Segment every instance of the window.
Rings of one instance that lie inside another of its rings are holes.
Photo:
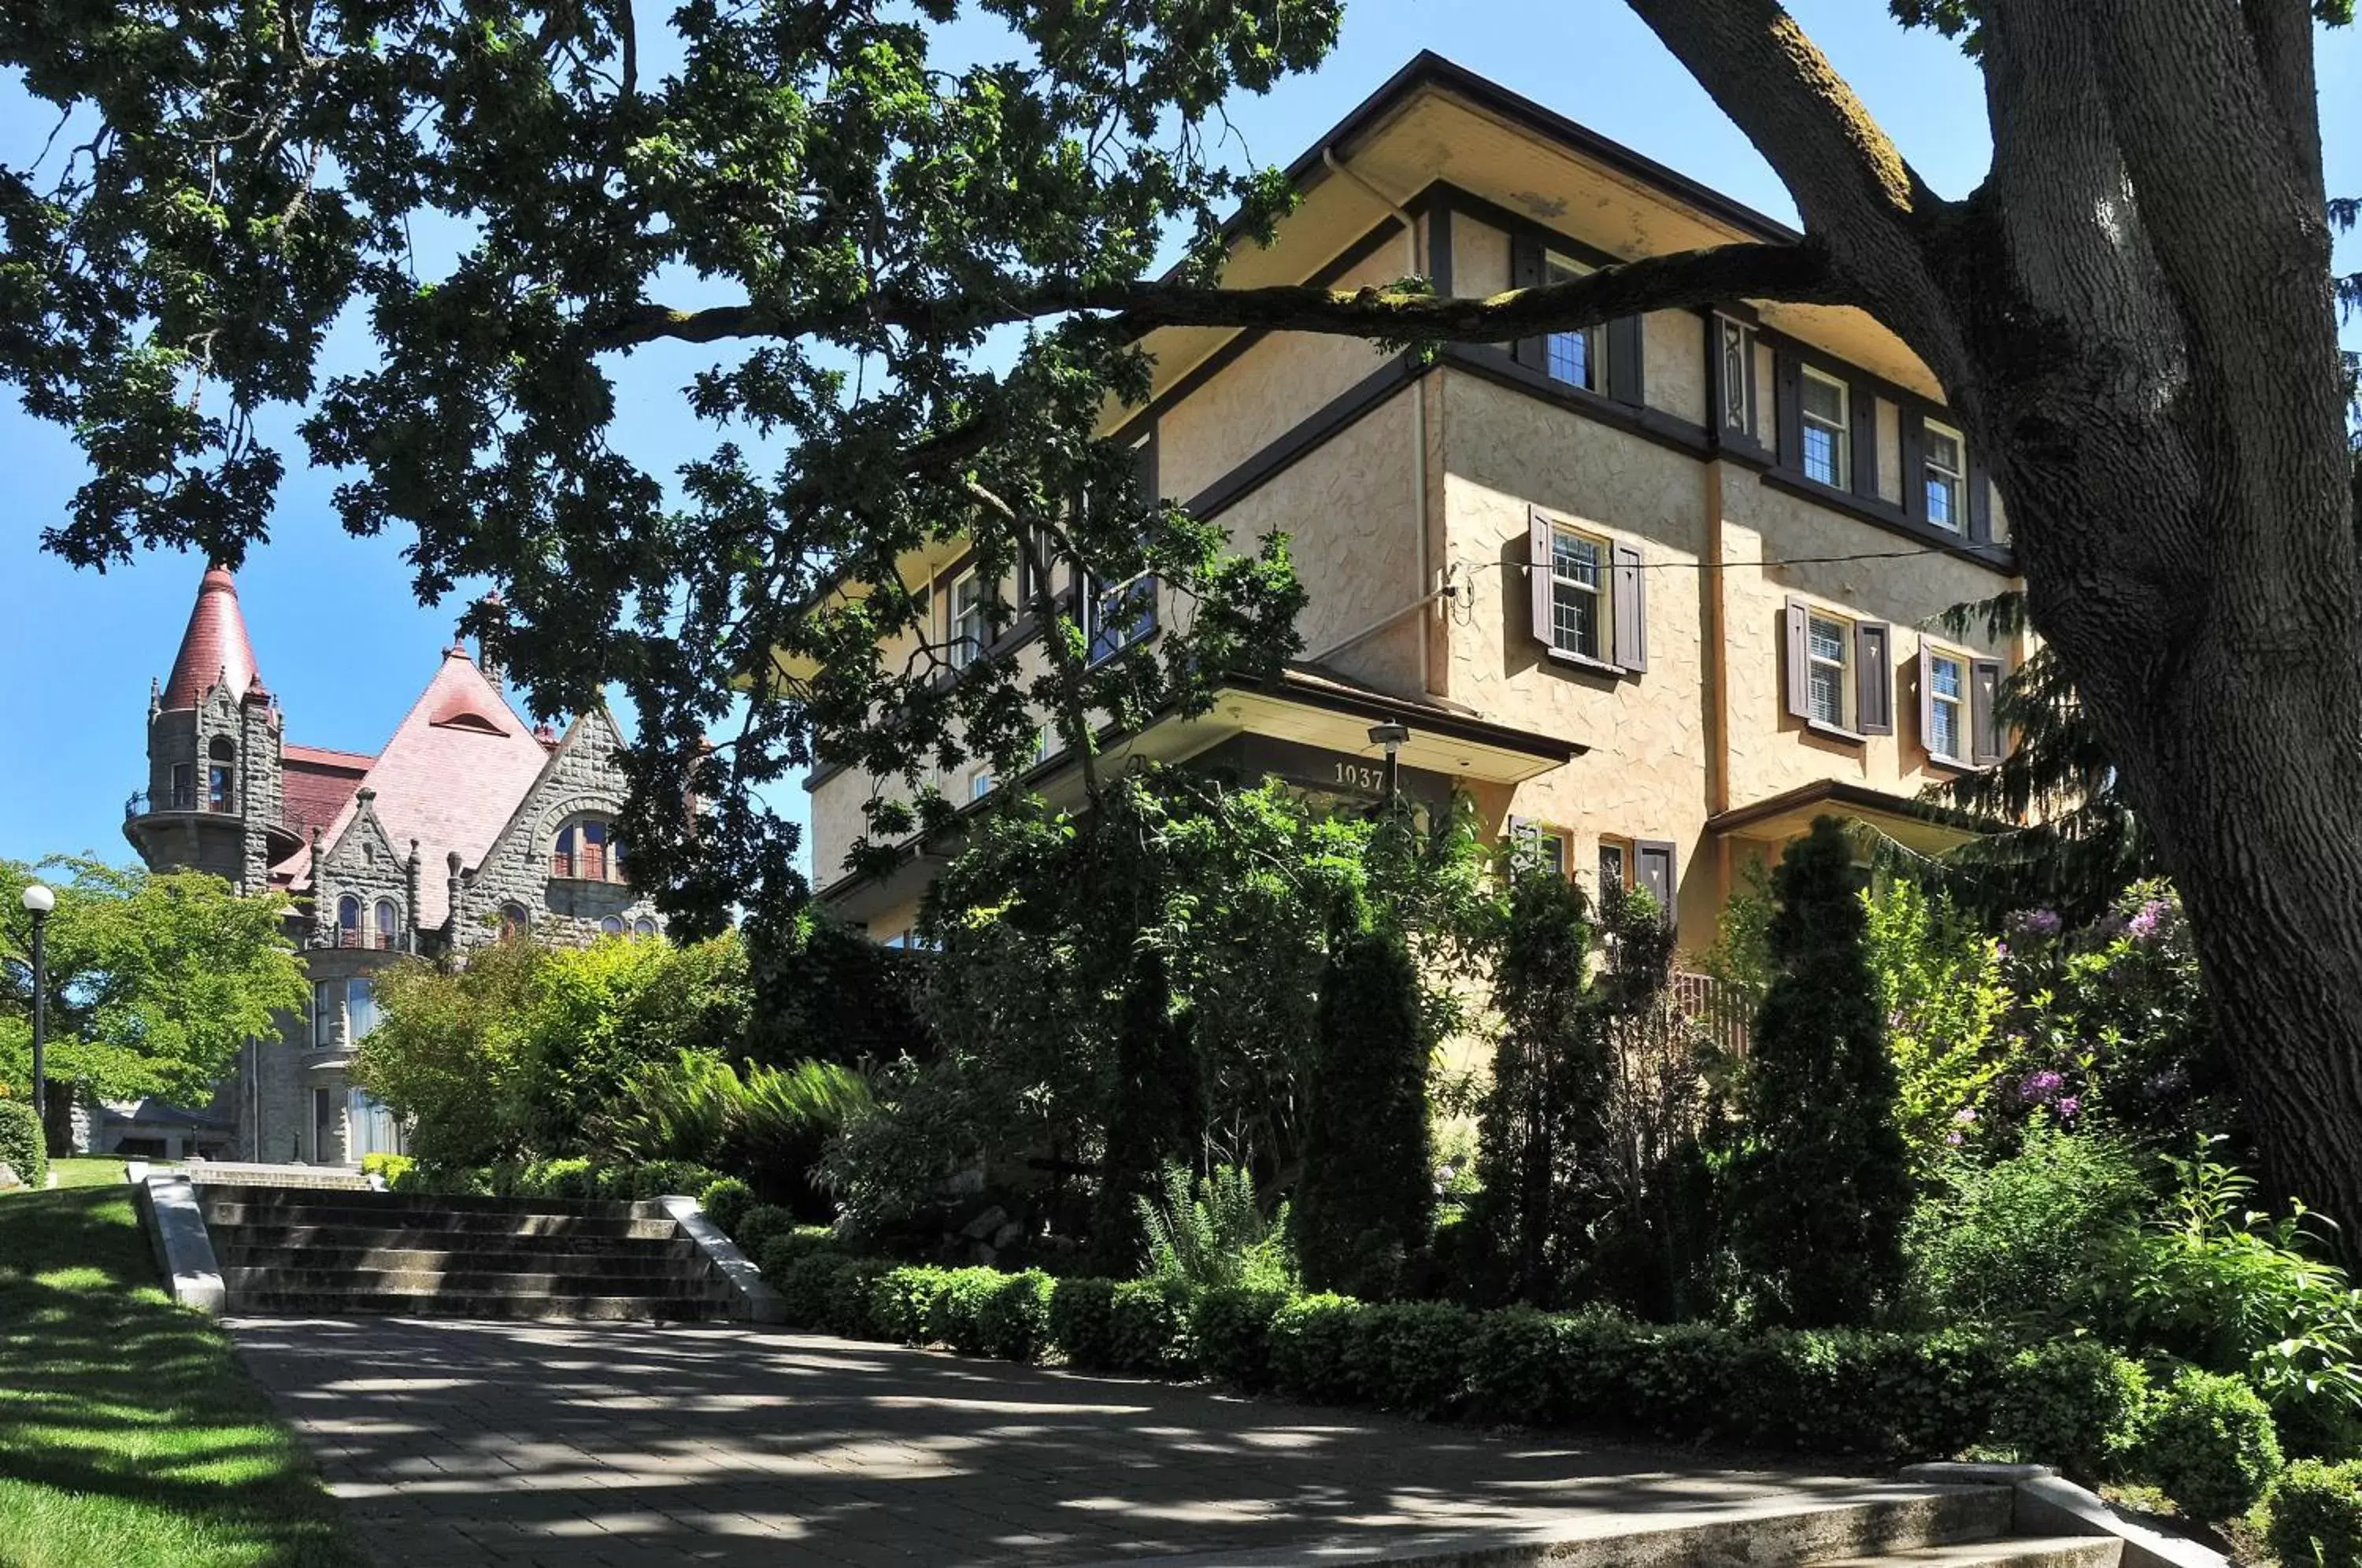
[[[1963,439],[1957,430],[1932,421],[1924,422],[1922,444],[1923,480],[1927,521],[1937,526],[1959,533],[1966,523],[1966,468]]]
[[[313,1092],[314,1108],[313,1158],[315,1163],[326,1163],[330,1156],[335,1131],[335,1108],[331,1090],[316,1088]]]
[[[1151,636],[1156,628],[1156,578],[1143,573],[1098,591],[1093,596],[1089,608],[1088,662],[1095,665]]]
[[[1551,546],[1551,642],[1553,646],[1589,658],[1599,659],[1607,642],[1605,633],[1606,609],[1603,591],[1603,565],[1609,551],[1605,541],[1564,527],[1553,526]]]
[[[600,927],[602,935],[616,936],[622,935],[625,928],[621,917],[611,915],[601,919]]]
[[[978,768],[970,773],[967,783],[967,797],[970,801],[981,801],[991,793],[997,784],[989,768]]]
[[[1562,830],[1534,819],[1514,816],[1507,819],[1511,867],[1519,873],[1544,870],[1556,877],[1566,877],[1569,867],[1569,836]]]
[[[170,809],[180,811],[194,810],[193,764],[181,763],[173,765],[171,771]]]
[[[1800,380],[1801,438],[1802,469],[1808,479],[1843,489],[1850,483],[1849,389],[1845,383],[1809,367],[1803,367]]]
[[[335,1043],[337,1025],[341,1021],[343,1005],[343,981],[321,981],[315,984],[314,1008],[314,1043],[315,1047],[327,1048]]]
[[[557,878],[594,881],[623,881],[621,848],[613,844],[611,824],[602,819],[586,818],[573,821],[561,827],[556,838],[551,857],[551,876]]]
[[[1923,701],[1923,743],[1930,756],[1940,761],[1966,767],[1968,759],[1969,668],[1966,657],[1931,648],[1922,648]]]
[[[527,910],[521,904],[513,901],[502,904],[499,916],[501,934],[504,938],[523,936],[530,933],[531,918]]]
[[[658,934],[658,927],[654,920],[644,916],[634,921],[633,931],[635,935],[640,937],[653,937]]]
[[[359,947],[362,945],[361,902],[358,897],[347,895],[340,898],[337,904],[337,944],[341,947]]]
[[[399,913],[396,904],[392,900],[381,900],[374,906],[376,945],[381,949],[391,949],[398,946]]]
[[[1852,685],[1849,678],[1851,629],[1846,622],[1815,613],[1808,620],[1810,715],[1816,722],[1840,729],[1849,728],[1849,695]]]
[[[1599,390],[1603,382],[1603,337],[1596,328],[1549,334],[1544,342],[1543,367],[1551,378],[1591,390]],[[1544,283],[1566,282],[1584,276],[1593,270],[1555,252],[1545,254]]]
[[[962,572],[952,586],[949,598],[949,638],[945,657],[954,669],[965,668],[981,656],[987,643],[986,602],[982,580],[974,569]]]
[[[1610,889],[1628,887],[1628,866],[1626,845],[1620,840],[1602,838],[1599,844],[1597,872],[1599,891],[1604,895]]]
[[[1757,430],[1754,391],[1754,331],[1740,322],[1716,315],[1716,364],[1721,421],[1725,433],[1753,437]]]
[[[346,981],[347,1043],[357,1045],[372,1032],[378,1022],[378,1013],[374,1000],[372,979],[367,977],[355,977]]]
[[[225,736],[215,736],[208,745],[206,811],[226,813],[233,809],[233,778],[235,754],[232,743]]]

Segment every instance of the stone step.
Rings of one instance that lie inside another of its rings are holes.
[[[668,1216],[590,1215],[479,1211],[379,1210],[357,1206],[322,1203],[267,1205],[207,1200],[201,1205],[209,1228],[327,1228],[410,1233],[469,1234],[664,1240],[676,1234],[678,1222]]]
[[[398,1192],[257,1185],[252,1186],[208,1185],[203,1195],[207,1201],[297,1205],[329,1204],[362,1207],[386,1213],[422,1210],[432,1212],[567,1215],[591,1218],[665,1218],[666,1211],[657,1200],[594,1199]]]
[[[1964,1542],[1991,1551],[2010,1529],[2014,1497],[2006,1485],[1879,1489],[1879,1495],[1790,1514],[1740,1515],[1620,1533],[1544,1536],[1507,1545],[1489,1536],[1476,1551],[1463,1539],[1385,1555],[1388,1564],[1440,1568],[1698,1568],[1702,1564],[1730,1564],[1751,1568],[1793,1568],[1802,1564],[1828,1565]]]
[[[567,1233],[552,1236],[447,1231],[429,1228],[340,1225],[215,1224],[207,1226],[216,1244],[278,1247],[387,1248],[480,1252],[500,1254],[545,1252],[614,1257],[657,1255],[690,1257],[697,1255],[694,1243],[681,1235],[604,1236]]]
[[[407,1247],[363,1243],[334,1246],[258,1244],[237,1239],[246,1232],[231,1231],[216,1242],[215,1255],[224,1270],[280,1268],[322,1270],[480,1271],[494,1272],[524,1266],[539,1271],[616,1277],[667,1277],[701,1272],[704,1261],[689,1243],[632,1244],[632,1251],[588,1251],[546,1247],[480,1246]]]
[[[518,1270],[368,1269],[263,1268],[224,1266],[224,1284],[232,1292],[288,1292],[307,1294],[407,1295],[442,1295],[461,1297],[702,1297],[710,1293],[705,1280],[685,1280],[670,1275],[625,1275]]]
[[[228,1289],[225,1311],[230,1315],[333,1318],[365,1315],[477,1319],[552,1319],[570,1320],[710,1320],[728,1316],[725,1304],[699,1296],[602,1295],[568,1297],[538,1297],[456,1293],[447,1291],[313,1291],[268,1288]]]
[[[1895,1550],[1876,1555],[1816,1561],[1812,1568],[2119,1568],[2125,1542],[2115,1536],[2072,1536],[2065,1537],[2012,1537]]]

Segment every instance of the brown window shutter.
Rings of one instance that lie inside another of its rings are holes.
[[[1646,576],[1640,549],[1635,545],[1617,541],[1612,547],[1613,572],[1612,616],[1613,662],[1628,672],[1644,672],[1648,665],[1646,612]]]
[[[1514,289],[1539,287],[1544,281],[1545,263],[1543,248],[1538,237],[1525,233],[1513,233],[1510,237],[1511,284]],[[1540,370],[1546,369],[1547,359],[1545,340],[1541,336],[1516,340],[1512,354],[1518,363]]]
[[[1529,577],[1532,636],[1545,646],[1553,646],[1551,565],[1552,556],[1552,532],[1549,517],[1539,509],[1529,509]]]
[[[1886,623],[1863,621],[1855,624],[1857,682],[1856,729],[1862,734],[1890,734],[1893,733],[1893,676],[1891,656],[1892,627]]]
[[[1645,352],[1643,317],[1637,315],[1616,318],[1606,324],[1604,332],[1607,374],[1606,390],[1614,400],[1633,406],[1641,406],[1645,400],[1644,377]]]
[[[1931,654],[1924,646],[1914,661],[1915,680],[1917,689],[1918,736],[1921,745],[1933,756],[1932,743],[1935,733]]]
[[[1924,418],[1919,410],[1904,406],[1900,411],[1899,425],[1900,477],[1903,503],[1905,513],[1912,521],[1927,522],[1927,499],[1925,471],[1924,443],[1925,437]]]
[[[1807,637],[1808,609],[1804,600],[1792,597],[1786,602],[1784,646],[1786,712],[1793,717],[1810,720],[1811,709]]]
[[[1967,473],[1968,502],[1969,507],[1968,537],[1971,543],[1991,543],[1992,536],[1989,476],[1983,465],[1971,454]]]
[[[1802,471],[1801,369],[1798,359],[1783,350],[1776,355],[1774,378],[1778,442],[1777,460],[1783,469]]]
[[[2004,755],[2004,737],[1997,712],[1998,690],[2005,669],[2002,661],[1996,659],[1975,659],[1970,661],[1971,762],[1980,767],[1999,763]]]
[[[1874,502],[1878,498],[1878,400],[1874,392],[1862,383],[1853,382],[1849,386],[1848,402],[1850,430],[1850,478],[1853,493]]]
[[[1677,846],[1672,841],[1638,840],[1635,844],[1634,886],[1647,890],[1656,900],[1667,925],[1674,924],[1677,890]]]

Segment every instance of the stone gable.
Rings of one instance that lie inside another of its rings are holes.
[[[559,743],[545,769],[493,843],[482,864],[465,878],[454,907],[463,912],[454,933],[455,945],[462,951],[497,939],[502,907],[513,904],[527,911],[536,938],[556,944],[588,943],[602,934],[602,921],[614,920],[626,931],[644,919],[662,923],[652,901],[624,882],[586,880],[552,876],[552,856],[557,834],[568,823],[587,818],[612,821],[623,806],[626,787],[615,759],[623,743],[611,717],[602,709],[580,715]]]

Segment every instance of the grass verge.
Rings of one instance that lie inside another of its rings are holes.
[[[226,1338],[210,1320],[175,1306],[162,1290],[116,1161],[111,1183],[0,1195],[0,1568],[83,1568],[98,1563],[179,1568],[326,1568],[364,1562],[307,1457],[234,1359]]]

